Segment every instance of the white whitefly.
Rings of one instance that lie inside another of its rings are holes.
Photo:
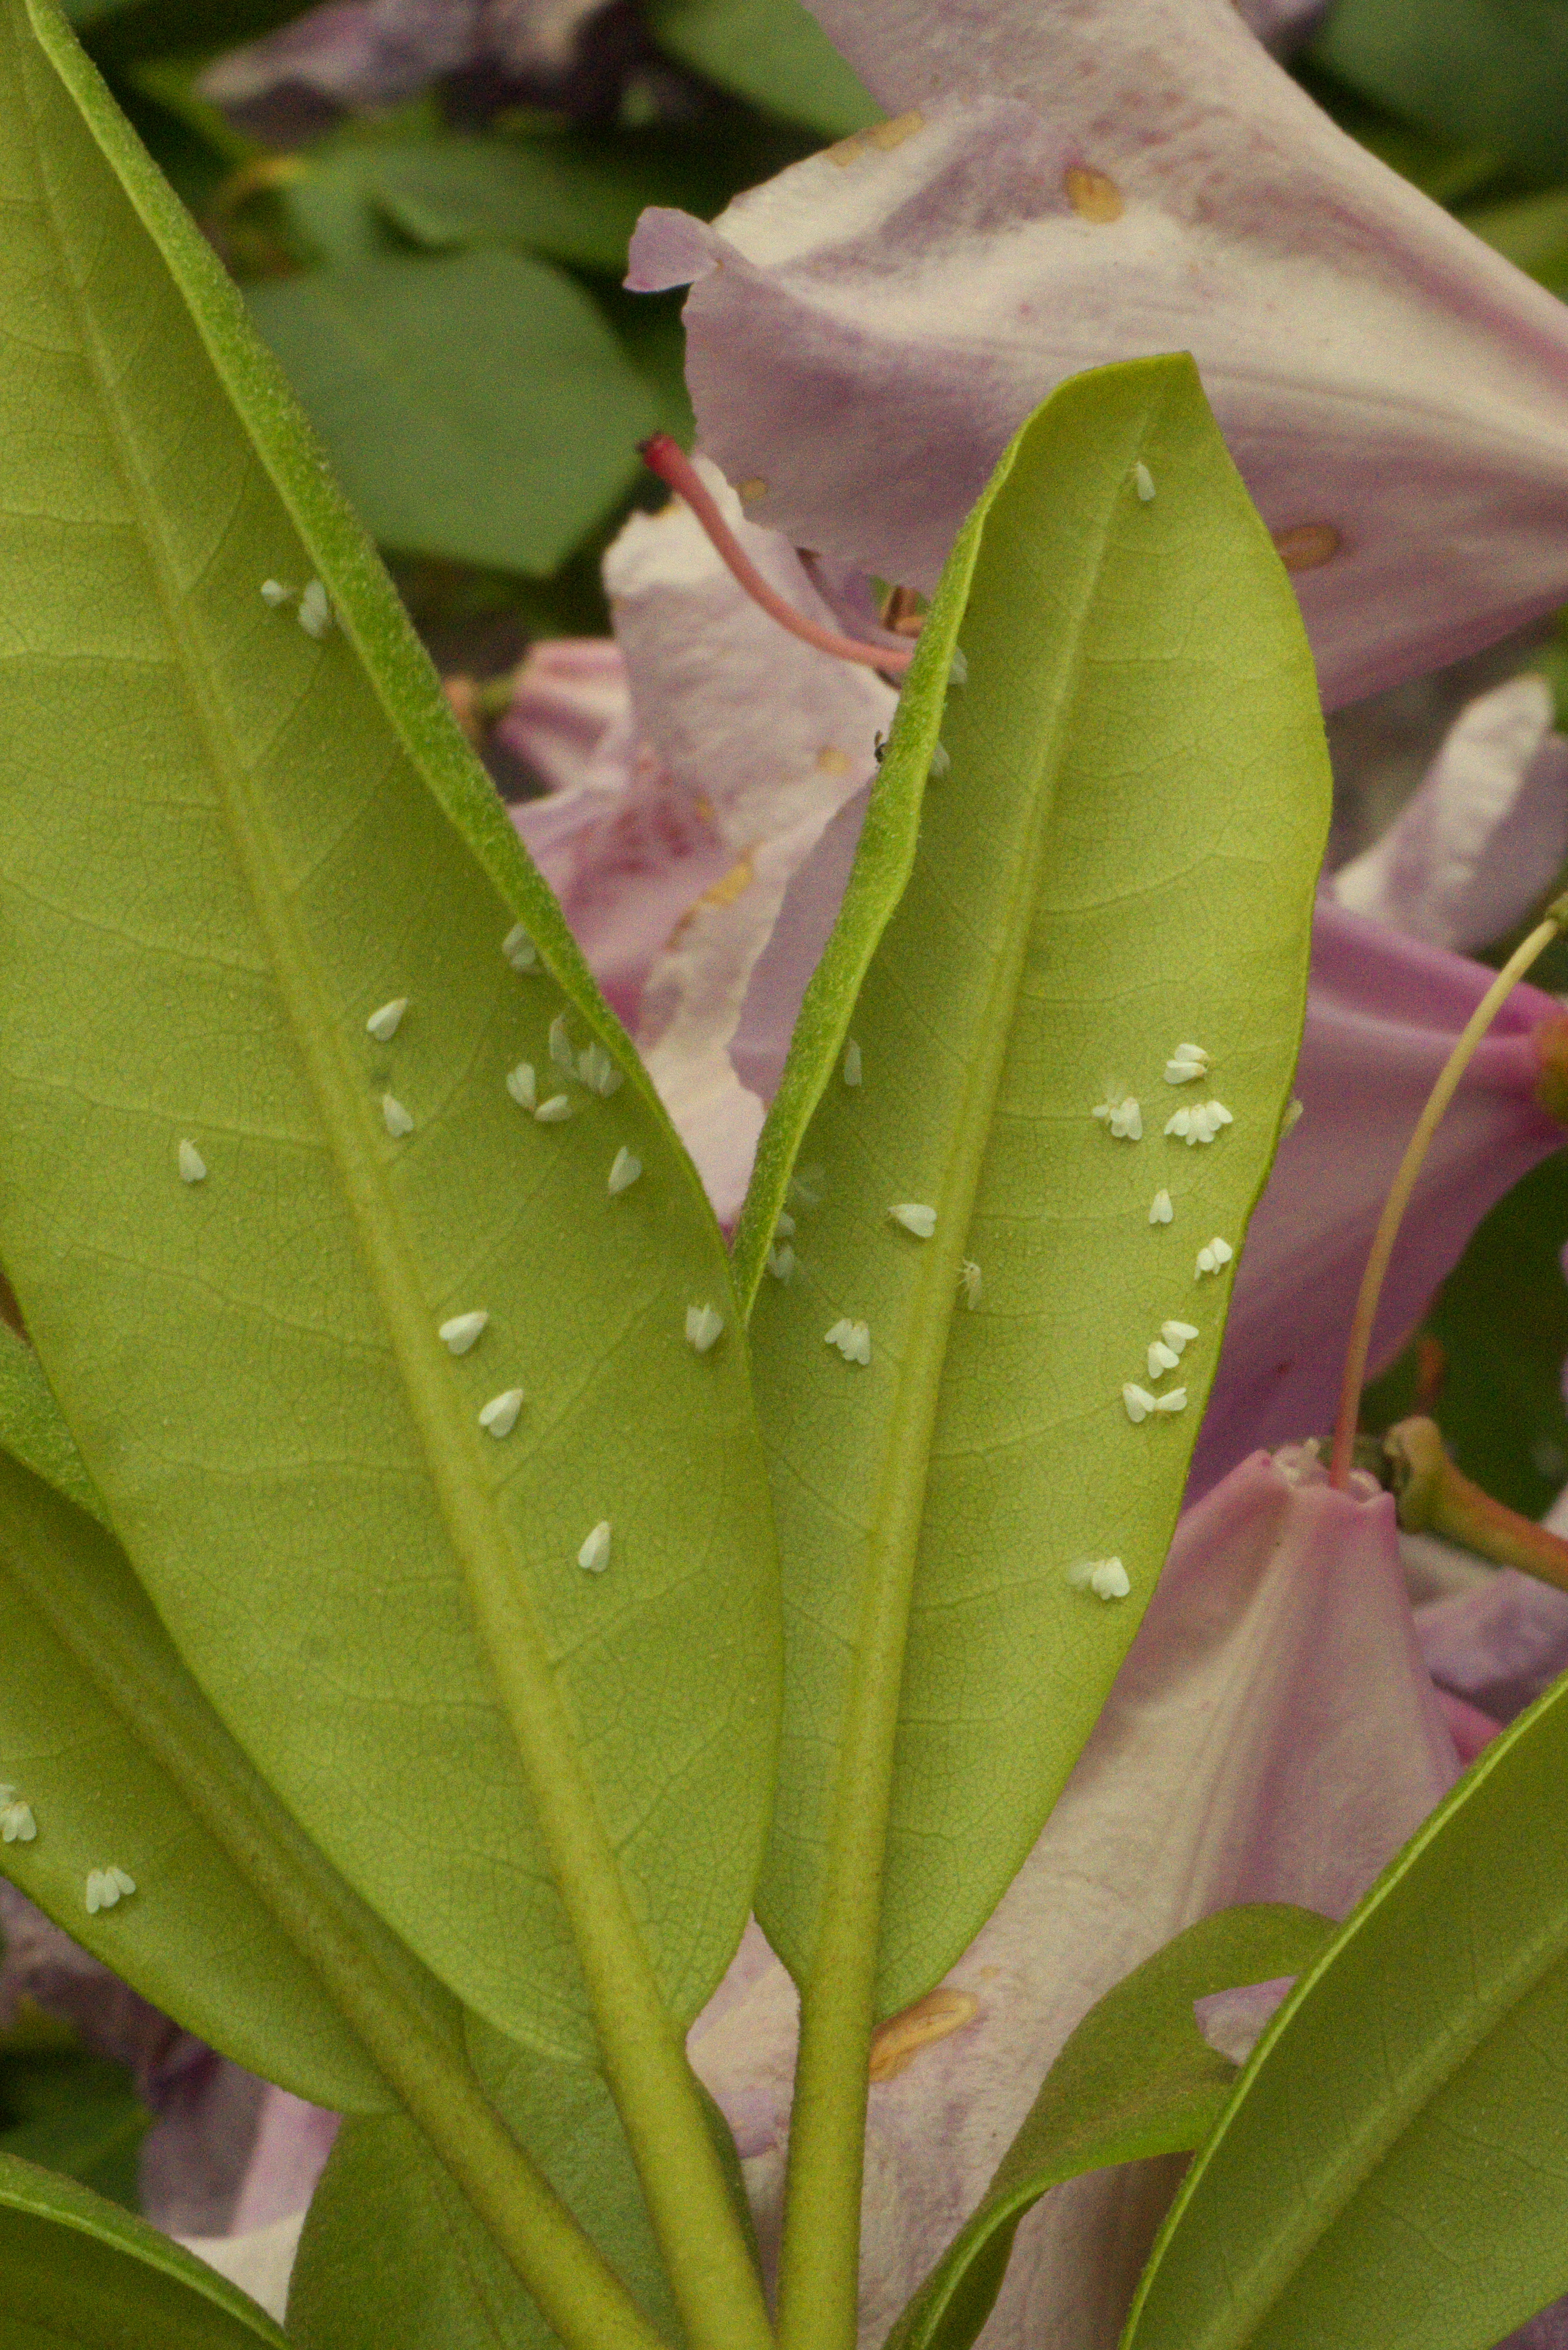
[[[1234,1124],[1233,1115],[1225,1104],[1217,1098],[1212,1097],[1204,1105],[1204,1114],[1210,1127],[1215,1129]]]
[[[515,1425],[524,1399],[524,1391],[520,1388],[512,1388],[499,1393],[489,1400],[478,1412],[478,1423],[495,1440],[503,1439],[511,1433]]]
[[[575,1077],[577,1073],[576,1059],[568,1035],[566,1014],[562,1013],[556,1014],[551,1023],[548,1034],[548,1048],[551,1060],[566,1074]]]
[[[1161,1188],[1155,1195],[1148,1212],[1148,1222],[1150,1225],[1169,1224],[1173,1218],[1173,1206],[1168,1189]]]
[[[414,1120],[405,1107],[388,1092],[381,1097],[381,1106],[384,1123],[388,1134],[395,1139],[401,1139],[414,1131]]]
[[[795,1252],[791,1244],[784,1243],[770,1247],[766,1260],[767,1269],[772,1275],[782,1283],[787,1283],[793,1276],[796,1264]]]
[[[954,688],[961,688],[967,684],[969,674],[967,659],[961,648],[955,645],[950,655],[949,672],[949,685]]]
[[[1190,1107],[1183,1107],[1172,1115],[1167,1121],[1163,1129],[1165,1136],[1185,1139],[1190,1144],[1193,1139],[1193,1123],[1195,1113]]]
[[[313,639],[320,640],[328,634],[334,624],[334,613],[324,585],[319,578],[313,577],[301,593],[297,614],[299,626]]]
[[[539,958],[536,944],[524,925],[517,921],[507,933],[502,943],[502,953],[511,967],[518,972],[528,972],[539,970]]]
[[[978,1263],[971,1260],[964,1260],[960,1267],[959,1284],[963,1295],[966,1308],[971,1311],[976,1310],[981,1301],[982,1285],[981,1270]]]
[[[781,1210],[775,1221],[774,1231],[776,1237],[783,1239],[792,1239],[796,1233],[796,1225],[794,1218],[786,1210]]]
[[[603,1045],[595,1040],[577,1057],[577,1072],[580,1081],[589,1089],[600,1097],[607,1098],[617,1091],[623,1082],[623,1074]]]
[[[1211,1056],[1206,1049],[1195,1044],[1185,1043],[1178,1045],[1167,1063],[1165,1072],[1167,1082],[1175,1085],[1186,1084],[1207,1075],[1211,1066]]]
[[[1143,1130],[1140,1103],[1130,1095],[1118,1097],[1107,1093],[1107,1098],[1093,1109],[1092,1114],[1096,1119],[1107,1124],[1112,1137],[1137,1141],[1142,1139]]]
[[[1231,1244],[1217,1235],[1197,1253],[1195,1279],[1218,1273],[1222,1265],[1231,1261],[1234,1253]]]
[[[1304,1107],[1300,1098],[1292,1098],[1281,1118],[1280,1136],[1282,1139],[1292,1132],[1303,1115]]]
[[[366,1023],[367,1033],[380,1044],[389,1042],[396,1033],[408,1008],[410,999],[395,998],[380,1006],[369,1016]]]
[[[1155,1399],[1146,1388],[1132,1383],[1124,1383],[1121,1392],[1127,1417],[1135,1425],[1142,1422],[1155,1408]]]
[[[1135,463],[1133,470],[1133,478],[1137,498],[1142,503],[1151,502],[1157,494],[1152,475],[1146,463],[1139,459]]]
[[[564,1094],[556,1094],[539,1104],[534,1114],[537,1123],[563,1123],[571,1117],[573,1106],[568,1097]]]
[[[177,1149],[178,1170],[181,1180],[187,1184],[193,1185],[205,1180],[208,1172],[206,1164],[194,1142],[189,1139],[182,1139]]]
[[[1168,1347],[1171,1348],[1179,1359],[1187,1346],[1200,1335],[1198,1327],[1172,1318],[1161,1324],[1161,1336]]]
[[[116,1866],[89,1871],[86,1882],[86,1908],[88,1915],[96,1915],[101,1910],[115,1908],[120,1899],[135,1893],[137,1889],[136,1881],[122,1867]]]
[[[451,1317],[440,1326],[438,1336],[453,1356],[463,1356],[472,1347],[487,1326],[490,1315],[486,1310],[475,1309]]]
[[[710,1303],[687,1307],[685,1317],[685,1337],[697,1353],[705,1354],[712,1348],[724,1329],[724,1319]]]
[[[296,592],[276,578],[268,578],[261,584],[260,594],[263,600],[270,608],[276,609],[293,601]]]
[[[951,766],[950,755],[944,745],[939,741],[933,747],[929,764],[929,778],[933,781],[940,781],[950,774]]]
[[[1154,1409],[1157,1413],[1169,1415],[1183,1411],[1187,1406],[1187,1391],[1183,1386],[1167,1391],[1155,1400]]]
[[[836,1347],[846,1363],[857,1363],[866,1367],[870,1361],[870,1333],[867,1324],[841,1316],[825,1335],[825,1343]]]
[[[610,1168],[607,1183],[608,1194],[613,1197],[624,1191],[638,1180],[643,1170],[641,1161],[628,1148],[622,1146],[618,1151]]]
[[[19,1798],[7,1801],[0,1812],[0,1841],[9,1844],[17,1842],[27,1843],[35,1840],[36,1834],[36,1820],[30,1804]]]
[[[851,1088],[858,1087],[862,1082],[863,1068],[861,1047],[855,1039],[848,1039],[845,1045],[842,1065],[843,1084]]]
[[[888,1211],[890,1218],[913,1236],[929,1240],[934,1233],[938,1213],[933,1207],[915,1202],[903,1202],[890,1205]]]
[[[604,1573],[609,1562],[612,1535],[611,1523],[606,1520],[595,1525],[584,1541],[577,1554],[577,1565],[586,1571],[595,1575]]]
[[[527,1111],[534,1111],[537,1106],[536,1073],[533,1065],[524,1060],[506,1074],[504,1082],[507,1092],[518,1106]]]
[[[1104,1602],[1127,1597],[1130,1591],[1130,1581],[1119,1556],[1103,1559],[1077,1561],[1066,1570],[1066,1580],[1074,1589],[1091,1591]]]
[[[1180,1357],[1161,1340],[1149,1342],[1147,1351],[1148,1375],[1151,1379],[1157,1379],[1166,1372],[1177,1367]]]

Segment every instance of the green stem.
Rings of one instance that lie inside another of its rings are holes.
[[[1507,1508],[1462,1474],[1449,1457],[1440,1431],[1430,1419],[1412,1418],[1388,1430],[1382,1450],[1390,1465],[1399,1525],[1407,1532],[1431,1532],[1500,1565],[1518,1568],[1560,1589],[1568,1590],[1568,1544],[1545,1527]]]
[[[455,2012],[278,1804],[196,1692],[159,1627],[113,1602],[115,1581],[132,1582],[113,1540],[26,1471],[0,1461],[6,1504],[0,1528],[6,1572],[176,1786],[299,1952],[569,2350],[665,2350],[628,2293],[490,2104],[466,2060],[450,2021]]]

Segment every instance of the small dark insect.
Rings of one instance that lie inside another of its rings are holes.
[[[883,762],[888,746],[888,735],[878,731],[874,736],[873,749],[876,764],[879,766]]]

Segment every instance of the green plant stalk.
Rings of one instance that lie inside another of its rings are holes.
[[[414,1991],[370,1945],[359,1904],[291,1820],[234,1769],[226,1735],[213,1718],[192,1711],[155,1654],[136,1648],[103,1607],[88,1576],[60,1572],[64,1547],[34,1541],[11,1513],[3,1530],[7,1572],[185,1796],[302,1956],[570,2350],[662,2350],[662,2345],[624,2287],[537,2168],[496,2116],[463,2054]]]
[[[914,1322],[862,1589],[862,1606],[817,1940],[809,1980],[804,1987],[779,2272],[778,2329],[783,2350],[852,2350],[856,2340],[864,2140],[884,1865],[903,1670],[925,1492],[898,1472],[903,1460],[929,1457],[962,1243],[971,1223],[1027,954],[1030,910],[1037,895],[1052,797],[1043,756],[1034,823],[1013,881],[987,1018],[937,1209],[937,1240],[927,1246],[923,1303]]]
[[[177,647],[234,845],[330,1151],[338,1170],[449,1534],[524,1772],[548,1862],[572,1930],[592,2006],[604,2070],[628,2134],[654,2229],[694,2350],[759,2350],[773,2339],[759,2281],[732,2206],[677,2023],[666,2012],[580,1759],[541,1633],[499,1521],[485,1500],[480,1442],[445,1378],[411,1241],[379,1163],[375,1132],[267,830],[252,806],[244,764],[212,691],[180,593],[180,577],[151,484],[141,477],[116,380],[89,311],[73,285],[81,348],[91,357],[104,413],[119,440],[121,477],[154,571],[170,635]],[[50,60],[82,103],[65,43],[42,9],[32,16]]]

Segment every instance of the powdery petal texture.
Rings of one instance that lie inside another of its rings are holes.
[[[1181,1523],[1160,1587],[1064,1796],[996,1914],[947,1981],[980,2005],[971,2022],[919,2050],[905,2071],[871,2089],[860,2340],[877,2343],[922,2274],[973,2207],[1065,2036],[1103,1991],[1189,1923],[1233,1902],[1286,1899],[1341,1916],[1453,1781],[1459,1763],[1415,1643],[1389,1498],[1332,1494],[1318,1471],[1294,1484],[1267,1458],[1253,1457]],[[1180,2162],[1090,2175],[1052,2193],[1023,2223],[996,2310],[980,2339],[987,2350],[1110,2350]],[[695,2066],[737,2126],[765,2255],[774,2259],[796,2015],[794,1987],[775,1964],[691,2043]]]
[[[1316,910],[1306,1022],[1295,1087],[1304,1113],[1284,1139],[1241,1253],[1215,1387],[1195,1454],[1189,1494],[1201,1493],[1250,1451],[1329,1433],[1355,1297],[1382,1203],[1428,1095],[1461,1029],[1495,974],[1321,900]],[[1372,1376],[1394,1358],[1483,1216],[1533,1165],[1564,1144],[1564,1128],[1533,1100],[1539,1067],[1533,1032],[1563,1015],[1553,999],[1525,984],[1515,989],[1479,1050],[1432,1143],[1396,1249],[1373,1337]]]
[[[1189,348],[1251,494],[1293,565],[1327,703],[1347,701],[1487,642],[1568,591],[1568,317],[1559,304],[1335,128],[1249,33],[1227,0],[821,0],[815,13],[897,120],[801,163],[734,202],[711,227],[653,211],[632,240],[630,285],[646,289],[688,281],[688,371],[704,444],[732,480],[763,484],[751,511],[803,544],[926,589],[1010,436],[1057,381],[1086,367],[1154,352]]]
[[[1568,740],[1552,731],[1555,698],[1543,677],[1524,673],[1469,703],[1456,721],[1417,790],[1375,847],[1335,872],[1329,886],[1335,902],[1438,946],[1465,951],[1485,945],[1514,928],[1549,888],[1568,857]]]

